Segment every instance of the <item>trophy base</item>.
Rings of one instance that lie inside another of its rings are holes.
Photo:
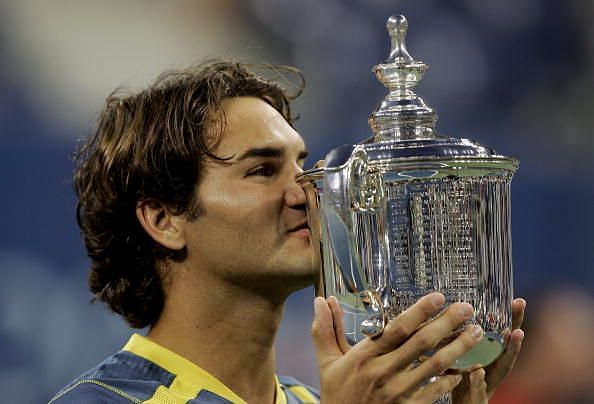
[[[503,351],[504,347],[504,342],[502,337],[498,335],[490,333],[485,333],[483,337],[475,347],[459,358],[451,368],[459,370],[466,370],[477,367],[484,367],[489,365],[499,357]]]
[[[488,366],[500,356],[504,349],[504,339],[500,336],[493,333],[485,332],[481,340],[469,351],[458,359],[449,369],[461,371],[469,371],[476,368]],[[457,333],[440,343],[436,349],[430,351],[420,357],[418,361],[422,362],[431,357],[437,350],[442,348],[449,343],[460,334]]]
[[[475,368],[488,366],[500,356],[504,349],[505,344],[504,337],[493,332],[485,331],[482,338],[475,347],[458,359],[450,368],[451,369],[463,371]],[[341,306],[343,311],[344,330],[352,330],[344,333],[349,344],[352,345],[368,337],[361,332],[360,324],[367,319],[367,313],[358,308],[345,303],[341,301]],[[455,339],[463,330],[463,327],[454,332],[447,338],[442,341],[436,348],[426,353],[420,357],[420,361],[424,361],[435,353],[439,349],[443,347]]]

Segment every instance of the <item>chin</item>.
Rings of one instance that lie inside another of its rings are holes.
[[[289,282],[285,282],[284,286],[288,289],[288,294],[291,294],[300,290],[310,287],[314,285],[314,278],[310,273],[309,276],[291,278]]]
[[[285,260],[278,268],[277,266],[278,272],[275,271],[281,280],[288,285],[295,285],[301,288],[306,287],[309,285],[313,285],[316,273],[312,265],[311,257],[307,255],[298,260]]]

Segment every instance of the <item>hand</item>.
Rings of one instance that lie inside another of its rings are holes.
[[[438,312],[446,300],[442,294],[432,293],[423,298],[388,323],[380,337],[367,338],[352,347],[346,342],[342,321],[342,311],[336,299],[331,297],[326,300],[319,297],[315,299],[315,317],[311,328],[321,373],[321,396],[324,403],[372,402],[377,403],[429,403],[438,399],[445,393],[452,390],[463,378],[459,375],[442,375],[457,359],[472,348],[482,337],[482,329],[478,326],[469,327],[454,340],[418,366],[413,366],[417,358],[434,347],[454,330],[473,316],[473,308],[467,303],[456,303],[451,305],[440,315],[429,321],[432,316]],[[434,377],[434,382],[424,385],[429,379]]]
[[[454,389],[452,398],[454,403],[473,403],[485,403],[492,397],[494,392],[497,387],[511,371],[518,355],[521,349],[524,333],[520,328],[523,321],[526,304],[525,299],[517,298],[512,303],[512,331],[506,335],[507,345],[503,354],[493,363],[484,369],[478,369],[473,371]]]

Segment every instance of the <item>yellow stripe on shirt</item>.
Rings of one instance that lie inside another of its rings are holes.
[[[293,393],[305,404],[316,404],[319,402],[317,398],[308,390],[305,387],[296,385],[298,386],[292,386],[287,388]]]
[[[163,403],[172,404],[184,403],[197,397],[201,390],[206,390],[232,402],[238,404],[245,404],[247,403],[215,377],[192,362],[139,334],[133,334],[123,350],[127,351],[151,361],[176,376],[169,387],[159,386],[152,397],[143,403],[152,404],[159,404]],[[275,404],[287,404],[287,400],[278,380],[275,375],[276,395]],[[309,396],[313,397],[307,390],[303,389]],[[301,387],[296,385],[290,389]],[[307,404],[311,401],[303,401]]]
[[[201,389],[205,389],[234,403],[245,404],[245,402],[230,389],[216,378],[209,373],[190,361],[160,345],[138,334],[134,334],[130,339],[123,349],[142,357],[158,365],[176,376],[176,377],[169,388],[162,386],[158,388],[154,395],[164,396],[167,395],[183,398],[193,394],[189,399],[195,398]],[[157,404],[160,401],[152,401]]]

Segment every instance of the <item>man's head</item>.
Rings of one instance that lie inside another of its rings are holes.
[[[236,167],[237,158],[224,140],[226,127],[230,121],[225,115],[233,112],[234,99],[245,99],[260,102],[269,113],[276,113],[287,126],[282,129],[286,133],[292,120],[288,96],[278,84],[267,81],[251,73],[242,65],[226,62],[216,62],[194,69],[164,74],[149,88],[136,94],[115,93],[108,97],[105,108],[100,117],[97,130],[79,152],[74,180],[78,200],[77,215],[91,262],[89,285],[92,292],[115,312],[122,315],[133,327],[143,327],[154,324],[158,319],[165,301],[162,281],[166,262],[182,262],[188,259],[188,245],[197,242],[192,234],[182,239],[169,243],[167,233],[159,233],[159,221],[164,216],[180,218],[186,227],[204,215],[208,217],[208,209],[202,206],[199,188],[210,163],[220,167]]]

